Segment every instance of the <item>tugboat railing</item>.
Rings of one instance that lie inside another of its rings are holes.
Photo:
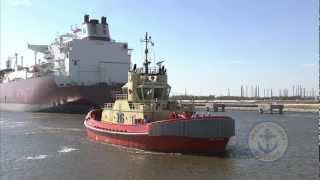
[[[128,95],[126,94],[117,94],[115,96],[117,101],[118,100],[124,100],[128,99]]]
[[[148,74],[153,75],[157,75],[161,73],[164,73],[158,68],[160,67],[149,67],[148,70],[149,70]],[[141,67],[143,68],[138,68],[133,71],[140,74],[144,74],[145,72],[145,68]]]
[[[113,108],[113,103],[104,103],[104,108],[111,109]]]
[[[145,110],[152,110],[154,105],[155,108],[156,105],[149,104],[143,103],[138,103],[140,102],[136,103],[130,102],[129,105],[129,109],[127,110],[132,111],[141,112]],[[113,109],[113,107],[114,103],[104,103],[104,106],[102,106],[106,109]]]
[[[139,110],[143,110],[145,106],[145,104],[141,103],[129,103],[130,110],[135,110],[135,111]]]
[[[130,110],[136,111],[140,110],[141,112],[144,108],[146,106],[142,103],[129,103],[129,106]],[[112,109],[114,104],[115,103],[104,103],[104,108],[107,109]]]

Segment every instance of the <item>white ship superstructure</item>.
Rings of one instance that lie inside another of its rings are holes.
[[[8,82],[15,80],[43,76],[53,74],[59,86],[72,85],[92,85],[98,83],[109,83],[107,84],[126,82],[127,78],[126,74],[130,65],[130,50],[127,43],[115,42],[117,41],[111,39],[108,24],[105,17],[101,17],[101,21],[94,19],[89,19],[89,15],[85,15],[81,27],[73,28],[71,33],[60,35],[50,45],[28,45],[29,49],[33,50],[35,54],[34,65],[29,68],[23,68],[17,69],[17,61],[13,63],[13,58],[7,60],[7,69],[15,69],[12,73],[7,73],[3,78],[3,82]],[[43,54],[42,58],[38,60],[38,53]],[[11,67],[12,63],[15,67]]]
[[[29,44],[28,48],[34,51],[34,65],[27,67],[23,66],[23,57],[21,57],[21,62],[17,53],[12,57],[8,58],[5,69],[0,70],[0,110],[39,111],[62,112],[82,112],[87,111],[89,107],[102,105],[104,102],[111,101],[117,91],[121,90],[121,86],[127,81],[127,73],[130,67],[130,50],[127,43],[117,42],[111,38],[107,21],[105,17],[101,17],[100,23],[98,19],[90,19],[89,15],[85,15],[84,20],[81,26],[71,29],[71,32],[57,36],[51,44],[47,45],[37,45]]]

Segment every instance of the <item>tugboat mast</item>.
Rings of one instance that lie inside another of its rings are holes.
[[[148,54],[149,52],[148,47],[148,43],[151,43],[151,45],[155,44],[151,41],[151,36],[148,37],[148,33],[146,32],[144,40],[141,41],[145,43],[145,62],[143,64],[145,68],[145,74],[148,74],[149,64],[151,63],[148,59]]]

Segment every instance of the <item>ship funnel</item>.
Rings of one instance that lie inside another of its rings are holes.
[[[15,68],[17,68],[18,64],[18,53],[14,53],[15,59]]]
[[[87,14],[85,15],[84,16],[84,23],[89,23],[89,15]]]
[[[9,57],[8,60],[6,62],[6,67],[7,69],[11,69],[11,59]]]
[[[101,19],[101,24],[104,24],[105,26],[106,22],[106,17],[102,16]]]
[[[23,67],[23,56],[21,56],[21,67]]]

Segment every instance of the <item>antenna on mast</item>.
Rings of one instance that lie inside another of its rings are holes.
[[[148,46],[149,42],[153,47],[154,43],[151,40],[151,36],[148,36],[148,34],[146,31],[145,38],[142,40],[140,41],[145,43],[145,62],[143,64],[145,68],[145,74],[148,74],[149,68],[149,64],[151,63],[148,59],[148,55],[149,51]]]

